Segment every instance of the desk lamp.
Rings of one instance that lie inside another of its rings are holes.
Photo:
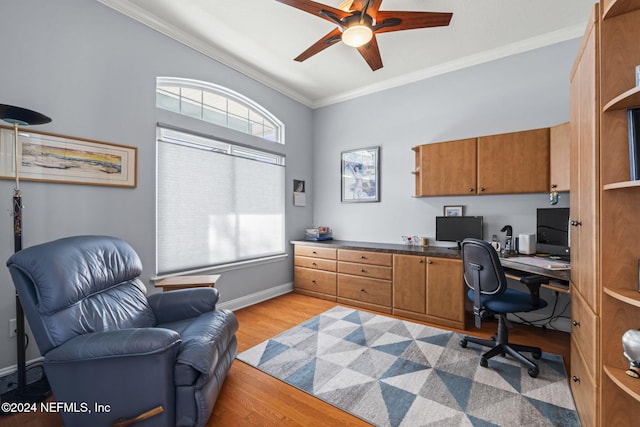
[[[0,119],[14,126],[14,137],[15,187],[13,200],[14,252],[22,250],[22,198],[19,186],[19,169],[21,157],[18,152],[19,126],[37,125],[51,122],[51,118],[37,112],[27,109],[10,105],[0,104]],[[44,399],[49,392],[49,386],[45,376],[35,384],[28,386],[26,379],[26,357],[24,312],[19,298],[16,292],[16,327],[17,349],[17,375],[18,383],[16,389],[2,395],[2,402],[36,402]]]

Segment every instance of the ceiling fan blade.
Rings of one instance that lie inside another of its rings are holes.
[[[381,11],[377,13],[376,21],[376,25],[383,25],[374,32],[380,33],[405,30],[423,28],[443,26],[448,26],[452,17],[453,13],[437,12],[418,12],[396,11]],[[384,26],[384,20],[401,20],[397,25]]]
[[[347,11],[346,11],[309,0],[275,0],[279,2],[293,7],[320,17],[334,23],[336,22],[331,17],[326,14],[321,13],[321,11],[329,12],[334,15],[339,19],[352,15]]]
[[[357,48],[360,53],[365,60],[373,71],[375,71],[383,67],[382,61],[378,46],[377,41],[375,34],[369,43],[363,46]]]
[[[295,58],[294,59],[295,61],[302,62],[314,55],[322,51],[337,42],[341,40],[341,35],[342,33],[339,28],[335,28],[335,29],[326,35],[311,46]]]

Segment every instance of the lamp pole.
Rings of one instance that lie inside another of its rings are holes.
[[[14,148],[15,186],[13,198],[14,253],[22,250],[22,197],[19,185],[19,171],[20,163],[19,142],[19,126],[36,125],[51,122],[51,118],[28,109],[8,105],[0,104],[0,120],[13,124],[14,132]],[[49,387],[45,377],[42,381],[46,383],[45,391],[41,385],[37,390],[30,391],[26,379],[26,355],[25,326],[24,311],[17,292],[15,296],[16,308],[16,315],[17,385],[16,389],[6,393],[2,397],[2,401],[27,402],[36,402],[42,400],[49,392]]]

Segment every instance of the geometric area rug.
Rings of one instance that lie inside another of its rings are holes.
[[[498,356],[491,359],[487,368],[480,367],[480,355],[487,350],[470,343],[467,348],[460,347],[458,333],[361,311],[337,306],[238,355],[238,359],[369,423],[382,426],[580,426],[561,356],[546,353],[538,360],[539,376],[532,379],[523,367],[511,358]]]

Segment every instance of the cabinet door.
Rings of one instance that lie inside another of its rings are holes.
[[[568,122],[550,128],[550,190],[562,192],[570,191],[570,124]]]
[[[571,79],[571,168],[570,175],[571,179],[570,216],[573,226],[570,227],[571,251],[571,277],[572,287],[581,294],[594,312],[599,313],[596,283],[598,279],[597,268],[597,255],[598,223],[597,214],[599,181],[598,154],[598,121],[597,98],[596,70],[597,52],[597,28],[594,24],[591,32],[586,36],[585,46],[581,51]]]
[[[426,282],[426,267],[425,257],[412,255],[393,254],[393,308],[422,314],[426,314],[426,294],[425,290]]]
[[[549,191],[549,128],[543,128],[526,131],[487,136],[478,138],[478,194],[542,193]]]
[[[416,195],[423,196],[462,195],[476,194],[476,177],[477,157],[476,138],[421,145],[416,153],[419,158],[416,162],[419,166],[416,171],[416,182],[421,184],[416,189]]]
[[[427,296],[426,300],[427,304],[427,315],[446,320],[451,322],[442,323],[450,326],[464,328],[464,307],[466,286],[464,285],[462,261],[456,259],[434,258],[427,259]]]

